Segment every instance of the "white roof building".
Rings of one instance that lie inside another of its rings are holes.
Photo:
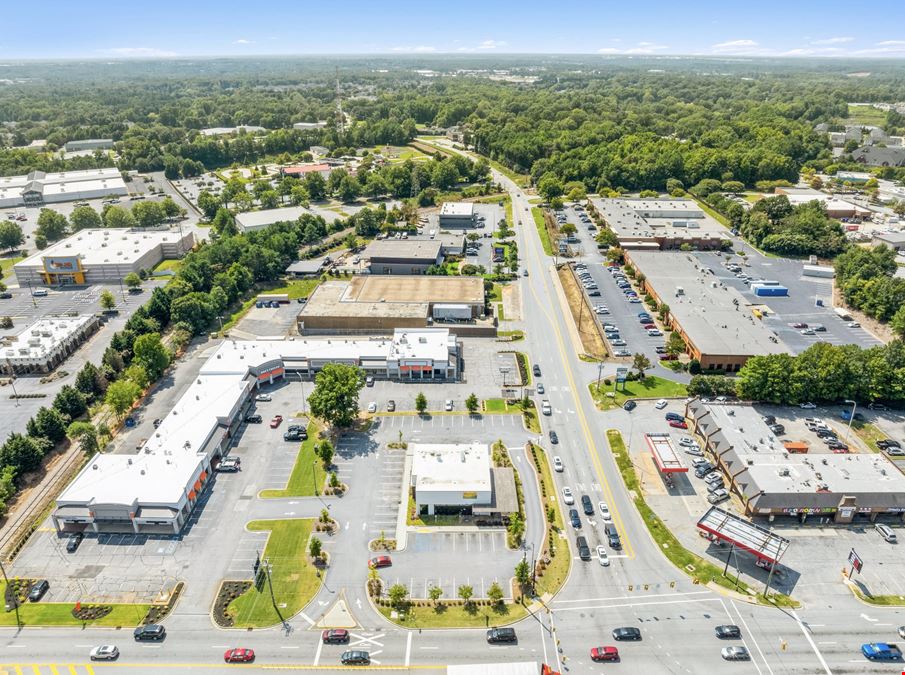
[[[319,215],[301,206],[296,206],[245,212],[236,215],[235,219],[238,230],[245,232],[265,228],[277,222],[295,221],[304,214]],[[329,223],[340,216],[331,212],[325,212],[329,215],[324,219]]]
[[[127,195],[128,190],[118,169],[110,168],[48,173],[40,171],[34,171],[26,175],[0,177],[0,208],[14,207],[23,205],[40,206],[46,203],[56,203],[96,198],[112,195]]]
[[[258,133],[266,131],[265,127],[250,125],[239,125],[234,127],[216,127],[201,129],[200,134],[204,136],[215,136],[235,134],[240,132],[253,133]]]
[[[5,344],[0,352],[0,369],[6,373],[26,374],[37,372],[49,372],[79,346],[85,338],[96,330],[99,324],[98,318],[93,315],[46,317],[33,323]]]
[[[489,504],[492,498],[492,469],[490,451],[486,444],[473,443],[469,444],[410,444],[412,455],[412,466],[411,483],[415,489],[415,500],[418,507],[427,506],[428,514],[433,515],[437,506],[458,508],[476,505]]]

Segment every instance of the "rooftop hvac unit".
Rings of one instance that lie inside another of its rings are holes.
[[[781,476],[789,476],[790,472],[788,467],[782,467],[778,470],[778,474]]]

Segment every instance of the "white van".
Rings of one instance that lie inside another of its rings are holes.
[[[34,289],[31,294],[35,297],[44,297],[48,296],[48,293],[47,289],[40,288],[38,289]]]
[[[888,526],[881,523],[875,525],[876,531],[882,536],[887,543],[897,543],[897,538],[895,532]]]

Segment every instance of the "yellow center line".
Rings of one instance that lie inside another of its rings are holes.
[[[565,343],[558,323],[545,307],[531,284],[529,284],[531,293],[540,309],[553,327],[565,372],[577,410],[582,430],[587,444],[591,451],[592,462],[608,503],[614,523],[621,532],[625,552],[628,558],[633,559],[635,554],[618,508],[613,497],[613,492],[604,472],[599,457],[599,452],[590,431],[590,427],[583,409],[565,351]],[[538,251],[537,243],[534,237],[526,233],[526,240],[530,239],[532,252],[536,261],[541,269],[545,267]],[[551,300],[556,296],[555,289],[551,289],[551,281],[542,273],[543,282]],[[519,216],[524,232],[527,228],[523,216]],[[566,314],[567,308],[562,308],[564,320],[567,320]]]

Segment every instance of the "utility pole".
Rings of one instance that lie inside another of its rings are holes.
[[[13,600],[12,600],[14,607],[16,615],[16,620],[17,628],[22,629],[22,624],[20,619],[19,610],[19,602],[18,598],[17,593],[13,593],[12,596]],[[2,560],[0,560],[0,571],[2,574],[6,587],[9,588],[9,580],[6,574],[5,568],[3,565]]]
[[[7,367],[9,371],[10,380],[10,384],[12,388],[14,395],[15,407],[19,407],[20,405],[17,392],[14,384],[15,378],[15,373],[9,358],[7,358]]]
[[[853,400],[845,400],[845,404],[846,403],[852,404],[852,408],[848,422],[846,434],[846,442],[849,443],[851,442],[850,433],[851,435],[851,428],[855,415],[857,406],[857,402]]]

